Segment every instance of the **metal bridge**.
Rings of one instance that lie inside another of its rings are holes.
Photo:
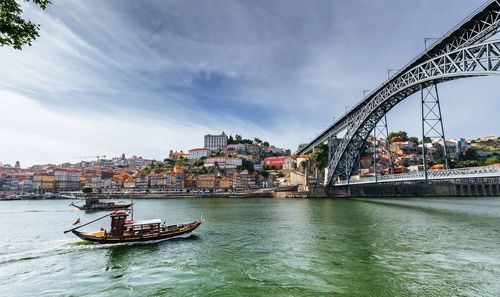
[[[490,37],[499,31],[500,23],[500,0],[491,0],[483,5],[435,42],[404,67],[390,77],[310,142],[307,146],[296,153],[303,154],[310,152],[316,146],[329,143],[328,164],[326,171],[325,185],[332,185],[334,178],[342,183],[348,182],[354,169],[359,161],[359,154],[371,132],[375,133],[380,125],[387,128],[385,115],[396,105],[416,92],[420,92],[422,100],[422,138],[430,136],[436,136],[443,139],[446,154],[446,144],[437,88],[437,84],[451,80],[473,77],[500,74],[500,40],[487,41]],[[424,152],[424,172],[419,173],[425,178],[433,175],[432,171],[427,174]],[[340,133],[344,135],[334,146],[334,141]],[[400,178],[393,174],[393,179],[388,178],[387,182]],[[421,179],[415,175],[413,179]]]

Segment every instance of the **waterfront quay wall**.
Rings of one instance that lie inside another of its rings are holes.
[[[479,196],[500,196],[500,184],[476,183],[461,184],[447,183],[417,183],[413,184],[374,184],[354,185],[325,188],[326,197],[458,197]],[[320,192],[316,189],[315,193],[310,193],[309,197],[325,197],[317,194]]]
[[[286,191],[284,192],[273,192],[272,195],[273,198],[308,198],[309,196],[310,195],[306,192],[292,191]]]

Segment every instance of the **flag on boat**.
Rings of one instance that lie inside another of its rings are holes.
[[[72,225],[75,225],[80,223],[80,218],[78,218],[78,219],[74,221]]]

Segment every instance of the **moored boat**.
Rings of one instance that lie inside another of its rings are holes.
[[[90,211],[107,211],[114,210],[127,209],[131,207],[133,203],[119,204],[121,203],[107,202],[103,202],[96,198],[89,198],[85,199],[85,204],[81,205],[76,204],[72,202],[70,205],[75,207],[81,210]]]
[[[111,228],[109,231],[101,228],[101,230],[93,232],[82,232],[75,230],[93,222],[88,223],[66,231],[64,233],[71,232],[82,239],[99,243],[115,243],[140,242],[157,241],[180,236],[188,234],[196,229],[204,222],[204,218],[199,219],[187,224],[171,225],[167,226],[161,223],[160,219],[141,221],[127,220],[128,212],[124,210],[119,210],[100,218],[94,221],[110,216],[111,218]]]

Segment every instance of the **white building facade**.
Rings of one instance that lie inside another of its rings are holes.
[[[221,135],[211,135],[209,134],[204,136],[204,148],[210,150],[223,150],[227,148],[227,144],[228,138],[227,136],[223,131]]]
[[[188,151],[188,159],[192,160],[196,160],[201,158],[204,157],[208,157],[210,153],[210,150],[205,148],[196,148]]]
[[[216,162],[220,168],[235,168],[239,166],[242,166],[242,159],[236,158],[216,157],[210,157],[212,158],[207,158],[204,163],[205,168],[206,167],[210,167],[215,166]]]

